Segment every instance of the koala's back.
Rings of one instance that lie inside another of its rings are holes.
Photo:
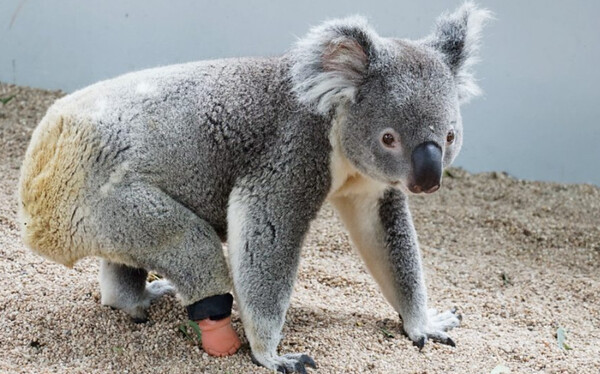
[[[240,59],[201,62],[147,70],[129,74],[93,85],[62,98],[53,105],[34,132],[23,164],[19,186],[21,223],[24,241],[32,249],[51,259],[69,266],[83,256],[98,254],[99,248],[94,239],[94,218],[95,209],[106,201],[118,186],[140,182],[155,186],[211,224],[223,238],[226,232],[226,208],[229,194],[237,178],[246,174],[269,156],[270,148],[276,141],[281,116],[297,111],[287,96],[285,66],[281,59]]]

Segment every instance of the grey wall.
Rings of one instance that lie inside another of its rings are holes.
[[[439,0],[423,2],[374,0],[368,1],[343,0],[329,1],[184,1],[134,0],[124,1],[38,0],[1,0],[0,5],[0,80],[22,85],[71,91],[96,81],[135,69],[194,60],[232,56],[280,54],[312,25],[326,18],[358,13],[368,16],[380,34],[417,38],[428,34],[436,16],[446,9],[455,8],[461,2]],[[491,1],[479,0],[481,4],[494,10],[497,20],[486,29],[478,76],[486,95],[463,108],[466,134],[464,149],[456,163],[471,171],[502,170],[521,178],[571,182],[588,182],[600,185],[600,28],[596,19],[600,11],[600,2],[594,0],[584,1]]]

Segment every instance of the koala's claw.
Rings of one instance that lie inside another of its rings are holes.
[[[422,350],[426,342],[427,338],[425,336],[421,336],[417,341],[413,341],[413,345],[419,348],[419,350]]]
[[[136,324],[143,324],[148,322],[150,320],[146,317],[131,317],[132,322]]]
[[[310,356],[306,355],[304,355],[304,363],[313,369],[317,370],[317,366],[315,362]]]
[[[456,343],[449,337],[444,334],[438,334],[438,336],[431,336],[431,340],[439,343],[442,344],[454,347],[456,347]]]
[[[427,314],[426,322],[419,325],[411,326],[405,326],[405,331],[409,338],[413,341],[413,345],[417,347],[421,350],[424,346],[428,339],[443,344],[454,347],[457,345],[445,332],[460,325],[462,319],[461,315],[456,314],[457,310],[455,307],[450,310],[439,314],[436,309],[430,309]]]
[[[252,362],[260,366],[263,366],[281,373],[292,373],[296,372],[302,374],[307,374],[306,368],[307,366],[314,369],[318,368],[315,362],[310,356],[303,354],[288,354],[277,357],[273,357],[271,360],[264,358],[261,360],[257,359],[253,353],[251,356]]]
[[[296,362],[294,363],[293,368],[290,368],[289,364],[281,364],[277,366],[277,371],[285,373],[290,373],[297,372],[301,374],[307,374],[306,366],[316,369],[317,368],[316,364],[312,358],[307,355],[303,354],[298,357]],[[284,357],[288,356],[292,356],[292,355],[284,355]],[[293,355],[294,356],[298,355]]]

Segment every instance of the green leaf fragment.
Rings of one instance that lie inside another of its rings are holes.
[[[179,331],[181,331],[188,340],[193,341],[193,337],[189,334],[187,330],[186,323],[183,323],[179,325]]]
[[[380,329],[387,338],[395,338],[395,335],[391,332],[388,330],[384,328],[380,328]]]
[[[557,341],[559,348],[564,349],[564,346],[566,338],[566,332],[563,327],[559,327],[557,330],[556,334],[557,338]]]
[[[572,350],[572,348],[566,342],[566,330],[562,327],[559,326],[556,333],[557,338],[557,342],[560,349],[568,350]]]
[[[114,352],[119,354],[122,353],[123,353],[124,349],[122,348],[124,347],[116,346],[112,348]]]
[[[198,342],[200,342],[202,337],[202,333],[197,323],[193,321],[189,320],[188,319],[187,323],[193,330],[195,333]]]
[[[186,338],[196,345],[200,345],[201,341],[202,333],[197,323],[193,321],[189,320],[179,325],[179,330],[183,333]],[[193,330],[193,336],[191,333],[189,329]]]
[[[504,286],[512,285],[512,281],[508,275],[504,272],[502,272],[501,276],[503,283]]]
[[[14,94],[4,98],[0,98],[0,102],[5,105],[6,104],[16,97],[16,94],[15,96]]]
[[[510,369],[507,367],[503,365],[498,365],[492,370],[490,374],[510,374]]]

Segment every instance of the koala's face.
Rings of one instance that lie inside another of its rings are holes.
[[[396,186],[405,187],[413,193],[436,191],[440,187],[443,168],[449,166],[459,152],[462,142],[462,128],[456,84],[450,69],[432,50],[395,41],[395,45],[382,60],[371,65],[368,76],[357,91],[355,102],[348,106],[346,121],[341,129],[341,143],[345,155],[359,171],[374,179]]]
[[[457,12],[440,16],[431,35],[416,42],[380,37],[363,18],[355,17],[327,22],[315,28],[304,38],[300,40],[290,55],[292,89],[298,101],[317,113],[325,115],[332,113],[345,118],[336,122],[339,127],[336,131],[345,156],[360,172],[381,182],[406,188],[414,193],[435,191],[440,187],[443,168],[451,164],[461,148],[463,134],[459,106],[480,93],[471,68],[476,63],[482,25],[491,17],[489,12],[476,9],[472,3],[466,2]]]

